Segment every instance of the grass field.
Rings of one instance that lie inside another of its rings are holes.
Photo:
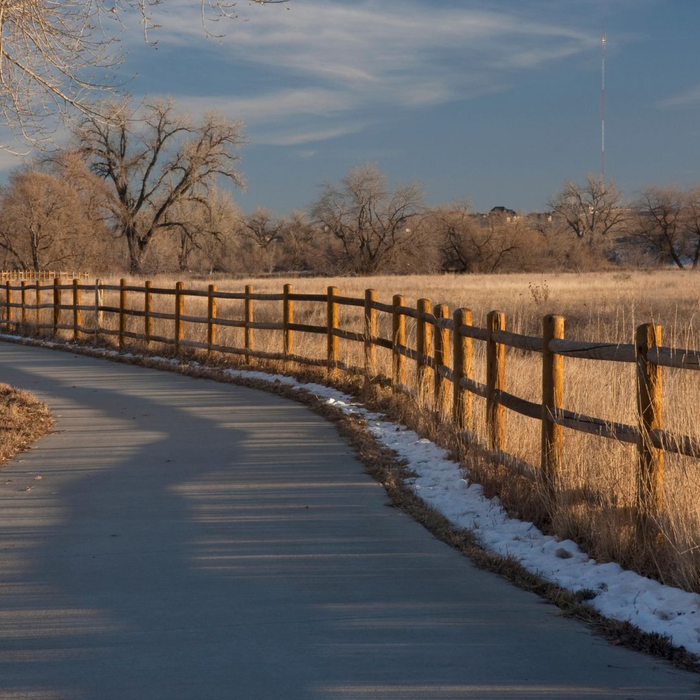
[[[378,300],[390,304],[393,294],[404,294],[408,306],[420,298],[474,310],[474,324],[484,328],[486,313],[496,308],[506,313],[508,331],[540,336],[542,315],[556,313],[566,317],[566,338],[577,340],[632,343],[636,325],[652,321],[663,326],[663,345],[700,350],[700,274],[670,271],[598,273],[594,274],[422,276],[321,279],[184,280],[188,288],[204,288],[212,281],[223,291],[240,291],[249,283],[259,292],[280,292],[285,281],[292,283],[297,293],[324,293],[328,285],[337,286],[341,295],[362,298],[366,288],[376,289]],[[700,465],[697,460],[669,454],[665,456],[664,513],[658,523],[662,541],[644,544],[636,537],[633,514],[636,484],[636,447],[565,429],[563,470],[556,503],[549,502],[542,490],[500,468],[471,459],[467,449],[464,454],[473,478],[482,482],[489,493],[497,494],[513,514],[532,520],[564,538],[573,538],[597,559],[610,560],[700,593]],[[564,408],[607,420],[636,425],[635,365],[568,358],[565,362]],[[700,371],[663,369],[664,426],[675,433],[700,438],[696,409],[700,392]],[[510,349],[507,354],[507,391],[537,403],[541,401],[541,356]],[[541,423],[508,411],[506,436],[507,450],[533,465],[539,465]],[[325,303],[295,302],[295,322],[314,325],[326,324]],[[326,337],[295,333],[295,353],[323,359],[326,349]],[[430,425],[426,408],[411,402],[402,408],[406,421],[421,425],[432,435],[441,436],[440,425]],[[255,331],[256,348],[280,353],[283,342],[279,331]],[[362,332],[362,308],[340,307],[340,328]],[[282,302],[255,302],[255,321],[280,321]],[[362,344],[341,340],[341,359],[350,365],[362,366]],[[243,319],[243,302],[219,300],[218,317]],[[219,344],[243,347],[242,329],[219,328]],[[485,344],[475,341],[475,380],[485,382]],[[475,397],[474,431],[484,435],[485,400]],[[206,299],[187,298],[185,314],[206,316]],[[186,323],[185,338],[206,341],[206,326]],[[390,352],[379,347],[377,373],[390,374]],[[154,298],[154,312],[173,312],[173,296]],[[379,335],[391,337],[391,316],[379,313]],[[154,334],[172,337],[172,321],[157,320]],[[407,318],[408,345],[415,343],[415,322]],[[175,277],[154,279],[155,287],[174,286]],[[129,305],[143,309],[143,296],[130,294]],[[143,320],[130,317],[129,328],[141,332]],[[105,304],[118,305],[118,293],[106,293]],[[116,314],[106,314],[105,326],[116,328]],[[409,384],[416,381],[409,361]]]

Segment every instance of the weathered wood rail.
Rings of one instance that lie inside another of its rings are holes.
[[[41,270],[15,269],[13,270],[0,270],[0,282],[13,281],[44,281],[51,280],[55,278],[62,278],[88,280],[92,277],[91,273],[71,271],[73,272],[50,270]]]
[[[88,284],[75,277],[69,284],[56,277],[49,283],[6,280],[2,290],[0,327],[26,335],[43,331],[55,336],[65,330],[77,341],[113,336],[121,350],[129,340],[170,345],[176,353],[191,349],[242,356],[249,364],[253,358],[327,368],[331,380],[342,370],[363,376],[367,385],[378,384],[421,400],[449,421],[474,451],[530,480],[542,482],[552,498],[556,499],[558,478],[563,462],[563,428],[636,445],[638,454],[637,505],[640,526],[646,528],[662,510],[663,458],[665,451],[700,459],[700,440],[669,433],[662,428],[662,367],[700,370],[700,351],[661,346],[661,327],[651,324],[640,325],[632,345],[565,340],[563,316],[544,316],[541,338],[507,332],[505,314],[494,310],[488,314],[486,328],[474,326],[470,309],[456,309],[450,318],[448,307],[420,299],[416,307],[407,306],[403,296],[395,295],[391,304],[378,302],[374,290],[367,290],[364,298],[342,297],[334,286],[322,294],[299,294],[287,283],[281,293],[258,293],[250,285],[242,292],[224,292],[211,285],[206,290],[188,289],[179,281],[174,288],[153,287],[152,283]],[[625,425],[578,413],[564,407],[563,372],[565,357],[637,364],[637,425]],[[542,403],[534,403],[506,391],[506,347],[542,355]],[[541,463],[535,467],[506,452],[506,410],[542,421]],[[326,358],[311,358],[294,352],[296,333],[326,335]],[[295,322],[294,302],[325,304],[326,326]],[[363,344],[364,367],[351,367],[340,360],[340,341]],[[344,306],[363,309],[363,332],[341,329],[339,309]],[[486,385],[474,380],[474,341],[486,343]],[[281,333],[279,353],[256,349],[255,340],[257,330]],[[218,327],[244,329],[244,346],[235,347],[218,342]],[[256,302],[278,303],[279,322],[255,321]],[[244,312],[241,318],[219,317],[217,301],[242,300]],[[475,428],[473,396],[486,399],[485,440]],[[391,377],[377,374],[376,347],[391,351]],[[206,325],[206,343],[185,338],[184,324]],[[206,299],[206,317],[186,314],[186,298]],[[391,316],[391,338],[378,335],[378,313]],[[153,297],[170,297],[171,313],[153,311]],[[407,346],[406,317],[415,320],[416,347]],[[416,363],[417,389],[407,386],[407,359]],[[172,322],[171,335],[154,335],[154,320]],[[104,305],[105,291],[117,294],[118,306]],[[128,318],[142,319],[142,333],[129,329]],[[105,313],[117,318],[114,329],[105,327]],[[42,322],[41,310],[50,310],[51,323]],[[84,326],[83,313],[92,314],[92,327]],[[90,295],[91,303],[83,304],[83,293]]]

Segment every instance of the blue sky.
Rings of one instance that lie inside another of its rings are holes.
[[[700,3],[696,0],[458,0],[292,0],[286,5],[260,7],[241,3],[238,8],[245,21],[221,23],[213,28],[227,33],[221,40],[204,36],[196,0],[167,0],[167,11],[158,15],[157,49],[144,45],[135,29],[124,34],[129,52],[123,71],[135,77],[129,86],[135,96],[171,95],[180,109],[196,113],[213,108],[245,121],[249,143],[241,154],[248,191],[235,193],[235,199],[245,210],[264,204],[281,214],[312,203],[323,180],[337,181],[349,167],[373,160],[394,182],[422,182],[430,205],[469,197],[478,211],[501,205],[522,210],[540,209],[566,179],[579,179],[600,169],[600,37],[603,23],[608,35],[607,74],[606,173],[630,194],[651,183],[693,183],[700,180]]]

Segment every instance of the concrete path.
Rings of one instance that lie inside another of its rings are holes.
[[[698,676],[679,672],[651,658],[608,645],[533,596],[481,571],[394,508],[329,424],[300,405],[261,392],[42,349],[0,343],[0,380],[32,391],[52,406],[59,430],[0,470],[0,699],[67,700],[371,700],[482,698],[698,698]]]

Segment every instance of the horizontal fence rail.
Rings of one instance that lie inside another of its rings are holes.
[[[662,347],[660,326],[652,324],[640,325],[633,344],[583,342],[564,339],[564,317],[548,315],[542,321],[542,337],[523,335],[507,331],[505,314],[495,311],[489,312],[485,329],[473,325],[471,309],[457,309],[451,316],[446,305],[432,306],[425,298],[408,307],[403,296],[395,295],[391,304],[379,302],[373,290],[367,290],[363,298],[345,297],[333,286],[324,293],[297,294],[288,283],[280,293],[258,293],[250,285],[242,292],[219,291],[213,283],[206,290],[188,289],[180,281],[173,288],[155,287],[148,281],[141,285],[121,280],[120,284],[87,283],[82,273],[65,282],[56,272],[4,271],[0,295],[1,327],[24,335],[69,333],[75,342],[113,337],[121,350],[131,341],[170,346],[176,354],[188,349],[238,356],[248,363],[256,359],[326,368],[332,380],[341,371],[362,376],[368,388],[378,384],[424,402],[441,416],[449,414],[455,431],[478,453],[531,481],[541,481],[554,499],[563,460],[563,428],[637,445],[637,519],[644,528],[662,512],[663,453],[669,452],[700,459],[700,440],[665,432],[662,422],[662,367],[700,370],[700,351]],[[625,425],[578,413],[564,407],[563,372],[565,357],[636,364],[637,425]],[[540,404],[514,395],[506,390],[506,347],[541,356],[542,400]],[[542,422],[541,463],[533,466],[506,452],[506,409]],[[295,335],[300,333],[326,336],[326,358],[309,358],[295,351]],[[295,302],[325,305],[325,325],[302,323],[295,320]],[[363,345],[364,366],[350,367],[340,359],[340,341]],[[473,341],[486,343],[486,384],[475,381]],[[363,309],[362,331],[341,328],[341,307]],[[279,332],[280,344],[277,353],[256,349],[256,331]],[[482,437],[474,427],[473,396],[486,399],[486,423]],[[219,328],[243,329],[243,346],[236,347],[219,342]],[[377,375],[377,347],[391,352],[391,377]],[[255,313],[258,303],[276,304],[278,321],[257,321]],[[221,317],[218,303],[228,300],[243,302],[240,318]],[[185,338],[185,324],[206,326],[206,342]],[[186,314],[188,298],[205,299],[206,315]],[[378,315],[382,313],[391,325],[391,337],[382,337],[378,331]],[[417,389],[407,385],[407,360],[416,364]],[[169,335],[154,334],[155,320],[171,323]],[[406,318],[415,330],[415,347],[407,343]],[[163,298],[170,312],[152,310],[155,297]],[[117,319],[116,327],[105,328],[105,313]],[[105,293],[110,293],[119,303],[105,304]],[[128,318],[141,325],[141,332],[129,327]],[[87,313],[92,323],[83,323]]]
[[[0,282],[13,281],[44,281],[62,277],[72,279],[88,280],[93,276],[87,272],[44,270],[38,270],[17,269],[13,270],[0,270]]]

